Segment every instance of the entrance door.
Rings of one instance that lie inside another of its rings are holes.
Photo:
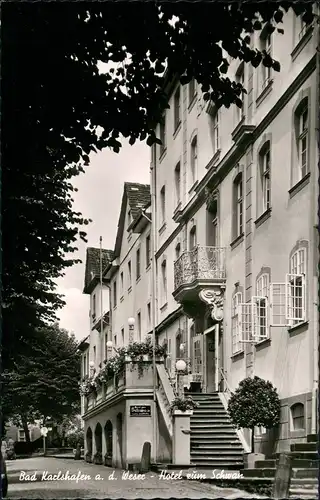
[[[216,391],[215,384],[216,352],[215,353],[216,348],[215,343],[215,330],[206,335],[206,388],[206,392],[211,393]]]
[[[192,382],[196,383],[200,383],[202,386],[203,380],[203,335],[200,334],[193,337],[193,345],[192,368]]]

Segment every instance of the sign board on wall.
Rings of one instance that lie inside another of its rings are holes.
[[[134,405],[130,406],[130,416],[133,417],[142,417],[151,416],[151,406],[149,405]]]

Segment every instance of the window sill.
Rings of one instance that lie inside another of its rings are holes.
[[[141,274],[140,276],[136,278],[136,284],[140,282],[141,278]]]
[[[120,298],[120,303],[123,302],[124,298],[123,294]]]
[[[176,215],[181,209],[182,204],[180,200],[179,202],[174,210],[173,214]]]
[[[151,268],[151,263],[149,263],[146,267],[146,271],[149,271]]]
[[[210,161],[206,166],[205,168],[208,170],[211,168],[216,166],[216,163],[218,163],[220,159],[221,151],[221,149],[218,149],[213,155],[213,156]]]
[[[262,225],[265,221],[271,217],[272,208],[270,207],[255,220],[254,223],[256,227],[257,228]]]
[[[194,106],[197,100],[197,93],[195,93],[193,97],[188,106],[188,112],[190,113]]]
[[[180,120],[175,129],[173,135],[173,139],[177,139],[176,138],[181,129],[181,122],[182,124],[181,120]]]
[[[308,326],[309,322],[308,321],[304,321],[300,323],[292,326],[288,328],[288,332],[290,336],[294,336],[304,332],[308,330]]]
[[[244,359],[244,351],[239,351],[239,352],[232,355],[231,358],[232,362],[235,362],[239,360]]]
[[[234,249],[244,241],[244,233],[241,234],[241,235],[237,237],[232,241],[230,245],[232,251]]]
[[[191,195],[193,191],[194,191],[197,186],[199,182],[197,179],[190,188],[188,192],[189,195]]]
[[[166,222],[164,222],[161,226],[158,232],[159,232],[159,236],[160,235],[165,231],[166,227]]]
[[[131,293],[132,289],[132,287],[131,285],[128,289],[128,294]]]
[[[311,39],[313,31],[314,28],[312,24],[306,29],[306,30],[305,34],[303,36],[298,42],[294,48],[291,54],[292,61],[294,61],[309,41]]]
[[[272,90],[273,84],[273,79],[270,79],[268,83],[265,87],[260,93],[256,100],[256,107],[258,108],[260,105],[268,95],[269,95]]]
[[[309,171],[303,178],[296,183],[293,187],[289,189],[289,197],[292,198],[310,182],[310,177],[311,173]]]
[[[168,303],[166,302],[160,307],[160,311],[163,312],[164,312],[168,305]]]
[[[264,339],[255,344],[256,351],[259,351],[265,348],[270,346],[271,344],[271,339],[270,337],[266,339]]]
[[[161,152],[159,158],[159,163],[162,162],[163,158],[166,156],[167,148],[164,148]]]

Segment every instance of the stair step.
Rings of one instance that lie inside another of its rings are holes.
[[[240,443],[236,443],[233,445],[229,446],[228,443],[217,444],[215,441],[211,444],[207,443],[208,444],[203,444],[203,441],[198,442],[192,441],[191,443],[191,447],[197,448],[201,447],[201,449],[206,450],[213,450],[211,451],[217,453],[221,453],[224,451],[230,453],[239,453],[239,452],[243,453],[243,449]]]
[[[276,467],[276,460],[274,459],[266,460],[260,460],[255,462],[255,468],[262,469],[268,469]]]
[[[292,471],[292,478],[305,478],[303,479],[312,478],[318,478],[319,471],[318,467],[314,468],[293,468]]]
[[[295,443],[290,445],[291,452],[292,451],[317,451],[318,449],[318,443],[314,442],[310,442],[308,443]]]
[[[214,428],[212,423],[200,422],[194,422],[196,423],[191,422],[190,424],[190,428],[191,430],[196,429],[201,429],[201,428],[205,430],[208,429],[216,430],[223,429],[231,429],[235,430],[235,427],[230,423],[219,423],[214,425]]]
[[[230,420],[229,419],[220,417],[221,418],[216,418],[210,417],[212,418],[206,417],[202,417],[204,418],[191,418],[190,423],[193,424],[201,423],[205,423],[213,425],[218,424],[228,424],[232,425]]]
[[[291,485],[297,487],[301,487],[301,485],[302,485],[307,488],[309,487],[314,488],[317,484],[318,486],[318,478],[311,478],[313,477],[305,479],[297,478],[292,478],[291,481]]]
[[[275,476],[276,469],[274,468],[266,468],[260,469],[254,468],[256,469],[244,469],[242,473],[243,473],[244,477],[256,478],[273,477]]]
[[[236,462],[232,462],[225,460],[222,459],[217,465],[213,462],[212,462],[207,458],[198,458],[194,460],[191,460],[190,463],[191,467],[195,467],[200,466],[203,468],[207,467],[211,469],[214,465],[216,469],[217,468],[221,469],[221,470],[225,468],[233,469],[243,469],[243,462],[240,461]]]
[[[241,444],[237,439],[236,437],[232,438],[226,438],[225,440],[212,438],[207,439],[209,438],[207,436],[201,437],[203,438],[196,436],[198,437],[191,439],[191,444],[202,446],[206,446],[205,445],[219,449],[231,449],[238,448],[242,450],[243,449]]]
[[[300,469],[309,468],[319,468],[319,459],[317,460],[313,460],[297,459],[293,459],[292,462],[292,467],[295,468],[302,468]]]
[[[194,412],[192,418],[196,415],[212,415],[210,414],[217,415],[223,415],[227,416],[226,411],[223,409],[218,409],[206,408],[198,407],[193,410]],[[229,418],[229,417],[230,416],[226,417]]]
[[[290,452],[290,457],[293,459],[302,459],[317,460],[319,457],[318,453],[315,451],[296,451],[294,452]],[[271,455],[270,459],[279,459],[280,453],[276,453],[276,454]]]
[[[310,434],[308,435],[307,436],[307,442],[309,443],[314,442],[318,442],[319,440],[319,435],[315,434]]]
[[[213,436],[219,435],[220,438],[229,439],[230,435],[236,437],[236,434],[235,429],[229,428],[223,429],[219,428],[211,429],[193,428],[195,429],[191,429],[191,435],[195,435],[200,434],[207,438],[210,437],[210,433]]]

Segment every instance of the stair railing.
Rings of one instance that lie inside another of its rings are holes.
[[[233,392],[231,387],[229,383],[228,382],[226,375],[223,369],[221,368],[220,367],[219,371],[222,378],[223,386],[222,390],[219,394],[220,399],[226,411],[228,411],[228,402]],[[244,433],[244,429],[236,429],[236,432],[245,452],[250,454],[251,450],[251,447],[246,438]]]
[[[170,381],[169,376],[163,364],[157,364],[156,367],[157,368],[158,380],[157,400],[162,414],[169,434],[172,439],[173,436],[173,421],[170,406],[175,397],[175,393]]]

